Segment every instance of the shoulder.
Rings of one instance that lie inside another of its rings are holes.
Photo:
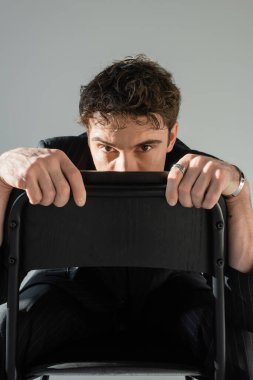
[[[87,146],[88,146],[88,141],[86,132],[77,136],[63,136],[53,137],[45,139],[39,141],[38,146],[39,147],[53,149],[59,149],[63,150],[66,154],[72,151],[72,150],[76,150],[78,151],[82,149]]]
[[[87,133],[82,133],[81,135],[75,136],[63,136],[48,138],[40,141],[37,147],[62,150],[71,160],[79,169],[93,170],[94,166],[88,143]]]
[[[218,158],[208,153],[193,149],[189,147],[179,139],[177,139],[175,144],[173,150],[167,154],[166,159],[165,166],[165,170],[170,170],[171,166],[179,160],[185,155],[188,154],[192,154],[208,156],[216,159]]]

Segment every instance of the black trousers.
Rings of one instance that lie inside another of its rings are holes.
[[[107,359],[116,355],[123,360],[130,350],[132,355],[161,359],[169,361],[179,359],[200,362],[205,366],[208,380],[213,378],[213,358],[214,354],[213,327],[213,295],[203,276],[199,274],[187,273],[156,269],[124,268],[72,268],[68,270],[59,270],[37,271],[20,292],[19,314],[18,369],[21,374],[29,366],[56,361],[86,360],[90,358]],[[231,287],[227,286],[227,379],[253,380],[253,366],[252,361],[253,343],[249,313],[249,302],[246,296],[237,292],[231,292]],[[0,306],[0,378],[5,380],[4,364],[6,317],[6,303]],[[118,349],[120,343],[123,350]]]

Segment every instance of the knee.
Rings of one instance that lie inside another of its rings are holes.
[[[181,314],[178,320],[179,328],[178,330],[181,332],[181,339],[184,341],[185,345],[189,347],[196,358],[204,361],[210,353],[211,349],[213,345],[214,333],[214,314],[212,309],[208,308],[202,308],[200,307],[189,310],[186,312]]]
[[[20,293],[19,300],[18,320],[19,324],[19,329],[22,328],[22,322],[27,320],[33,312],[34,309],[38,309],[43,301],[43,296],[49,293],[50,285],[46,284],[38,284],[38,285],[26,289]],[[5,337],[6,328],[7,310],[7,303],[3,303],[5,304],[0,305],[0,336]]]
[[[20,295],[19,296],[19,311],[21,314],[25,314],[31,312],[35,307],[37,308],[43,302],[44,298],[45,295],[49,294],[51,287],[49,284],[37,284],[36,286],[32,286],[21,291]]]

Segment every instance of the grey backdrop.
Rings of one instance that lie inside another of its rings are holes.
[[[251,183],[253,179],[251,167],[252,121],[253,54],[252,50],[253,22],[253,0],[125,0],[0,0],[0,46],[1,50],[0,77],[0,105],[1,119],[0,152],[19,146],[35,146],[40,139],[51,136],[77,134],[82,133],[82,127],[77,124],[79,88],[80,84],[85,84],[100,70],[115,59],[120,59],[128,55],[143,53],[158,61],[174,74],[175,80],[181,89],[183,100],[179,120],[181,126],[179,137],[191,147],[208,152],[237,165],[244,171]]]

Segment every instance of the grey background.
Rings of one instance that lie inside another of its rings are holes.
[[[179,121],[181,126],[179,137],[191,147],[208,152],[237,165],[243,170],[251,183],[253,179],[251,167],[252,120],[253,56],[252,48],[253,24],[253,2],[249,0],[125,0],[0,0],[0,49],[1,53],[0,74],[0,111],[1,117],[0,152],[19,146],[35,146],[41,138],[65,134],[69,135],[82,133],[82,127],[76,123],[78,111],[79,86],[86,83],[99,71],[116,59],[121,59],[128,55],[144,53],[156,60],[174,74],[175,81],[181,89],[183,98]]]

